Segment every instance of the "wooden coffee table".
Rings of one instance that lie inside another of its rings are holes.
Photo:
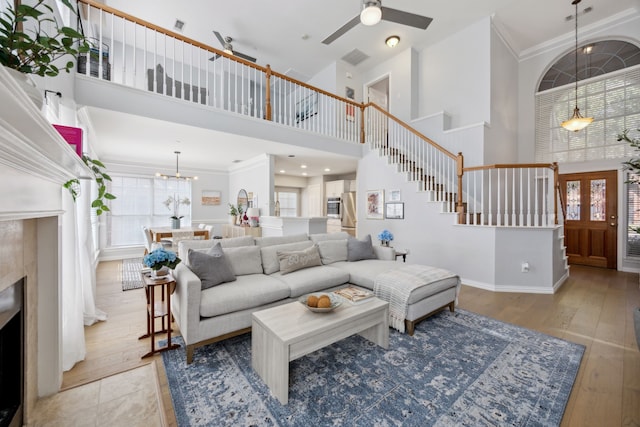
[[[288,404],[289,378],[289,362],[357,333],[387,350],[389,341],[388,310],[388,303],[374,297],[369,301],[355,305],[345,302],[333,311],[326,313],[316,313],[309,310],[298,301],[252,313],[252,365],[254,369],[268,386],[275,397],[283,404]]]

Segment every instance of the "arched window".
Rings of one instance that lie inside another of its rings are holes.
[[[581,132],[569,132],[560,126],[561,122],[571,117],[575,104],[575,52],[572,50],[551,66],[540,82],[536,96],[536,141],[535,154],[537,162],[557,162],[562,163],[627,157],[632,155],[634,150],[627,144],[616,141],[616,136],[624,129],[640,129],[640,47],[628,42],[619,40],[607,40],[583,45],[578,50],[578,82],[583,81],[578,88],[578,106],[584,116],[594,117],[594,122]]]

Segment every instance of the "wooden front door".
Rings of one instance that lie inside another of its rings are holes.
[[[617,171],[612,171],[560,175],[560,187],[564,193],[567,209],[567,216],[565,226],[565,243],[570,264],[576,264],[615,269],[617,264]]]

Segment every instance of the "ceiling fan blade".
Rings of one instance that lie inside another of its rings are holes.
[[[251,62],[256,62],[256,58],[250,56],[237,51],[233,51],[233,55]]]
[[[219,41],[222,46],[224,46],[225,42],[224,39],[219,32],[214,30],[213,33],[214,33],[216,37]]]
[[[358,15],[352,19],[345,24],[337,30],[322,41],[322,43],[327,45],[331,43],[351,29],[360,23],[360,16]]]
[[[428,17],[386,7],[381,7],[382,13],[382,20],[393,22],[418,28],[425,30],[434,19]]]
[[[210,61],[214,61],[220,57],[222,56],[220,54],[216,54],[210,58],[209,59]]]

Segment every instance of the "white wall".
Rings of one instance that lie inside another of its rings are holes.
[[[389,75],[389,112],[402,120],[407,122],[417,115],[418,111],[412,111],[412,107],[416,107],[417,101],[413,101],[413,98],[418,95],[415,87],[417,80],[415,75],[418,67],[415,64],[418,59],[416,51],[412,48],[407,48],[388,60],[382,63],[373,66],[358,76],[354,76],[354,81],[359,82],[364,95],[365,87],[379,80],[385,76]]]
[[[443,111],[451,115],[451,127],[458,127],[481,122],[490,122],[491,118],[490,103],[491,103],[490,80],[491,67],[490,58],[491,41],[490,18],[486,17],[457,33],[420,51],[419,116],[426,116]]]
[[[491,68],[490,89],[491,93],[490,102],[491,114],[484,144],[484,164],[513,163],[517,161],[517,116],[518,62],[513,52],[509,49],[500,35],[492,24],[491,29]]]
[[[264,154],[236,164],[230,169],[229,176],[229,196],[231,203],[236,204],[238,192],[243,189],[257,197],[258,201],[258,207],[261,215],[271,215],[274,207],[273,197],[274,191],[274,159],[272,155]]]

